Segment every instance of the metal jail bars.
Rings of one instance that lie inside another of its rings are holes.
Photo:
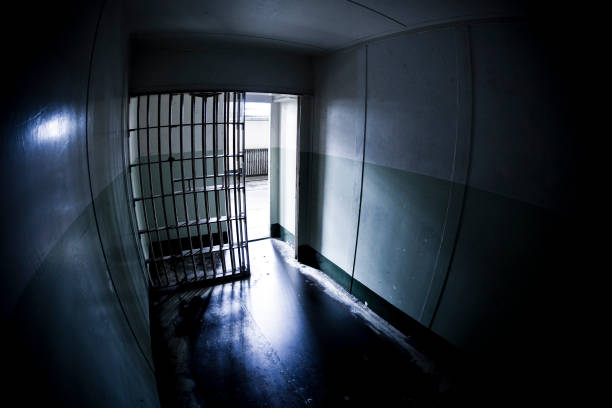
[[[245,92],[186,92],[138,95],[130,98],[128,143],[129,173],[133,204],[141,247],[144,254],[151,287],[155,289],[175,287],[193,282],[212,282],[247,275],[250,270],[246,212],[245,173]]]

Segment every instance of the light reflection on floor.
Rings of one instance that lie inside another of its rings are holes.
[[[449,394],[446,379],[435,370],[431,372],[424,371],[412,352],[394,338],[379,330],[355,311],[358,307],[350,298],[342,299],[335,295],[315,276],[316,270],[303,273],[304,267],[290,258],[293,252],[286,244],[276,240],[264,240],[250,243],[252,274],[250,278],[209,288],[195,289],[160,298],[152,309],[152,326],[157,372],[163,406],[257,406],[280,407],[309,406],[426,406],[447,402]]]

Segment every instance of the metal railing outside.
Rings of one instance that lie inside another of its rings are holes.
[[[261,176],[268,175],[268,148],[259,148],[255,149],[245,149],[246,175],[247,177],[252,176]]]

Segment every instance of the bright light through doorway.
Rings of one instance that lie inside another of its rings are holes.
[[[298,98],[292,95],[247,93],[245,109],[245,158],[247,215],[248,235],[249,240],[271,237],[279,238],[294,245],[295,239],[297,156],[297,124]]]
[[[265,238],[270,237],[270,199],[269,176],[269,159],[268,154],[270,146],[270,112],[271,102],[247,102],[245,109],[246,116],[245,121],[245,145],[248,164],[247,168],[246,189],[248,232],[249,240]]]
[[[247,120],[251,119],[252,120],[262,120],[267,119],[269,127],[270,113],[270,103],[264,102],[247,102],[246,104],[245,111]],[[268,140],[269,138],[269,129],[268,131]]]

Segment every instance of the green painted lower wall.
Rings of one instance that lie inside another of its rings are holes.
[[[399,314],[419,322],[463,350],[482,352],[488,347],[496,347],[507,339],[518,335],[521,322],[533,328],[540,310],[549,310],[538,302],[547,287],[554,286],[554,271],[564,270],[556,250],[566,247],[561,237],[568,237],[561,227],[566,221],[557,213],[525,202],[470,187],[466,188],[463,214],[450,266],[441,269],[444,276],[435,276],[444,284],[440,296],[430,289],[436,273],[440,273],[436,266],[452,183],[435,178],[366,163],[364,171],[363,199],[352,294],[367,302],[384,317],[402,323]],[[350,289],[353,248],[356,238],[355,230],[358,196],[351,187],[359,181],[358,163],[342,158],[306,153],[308,186],[301,189],[301,207],[306,209],[307,221],[301,221],[300,254],[315,260],[309,263],[324,271],[346,289]],[[434,310],[432,319],[420,320],[425,305]],[[455,232],[446,238],[455,241]]]
[[[277,223],[271,224],[270,233],[271,238],[277,238],[287,243],[293,247],[295,247],[295,236],[285,228]]]
[[[361,162],[327,155],[310,154],[302,160],[308,164],[308,184],[300,194],[300,206],[306,210],[308,224],[300,231],[300,245],[307,245],[339,267],[348,277],[336,279],[341,282],[351,278],[356,245],[355,279],[395,307],[415,319],[419,319],[432,279],[436,255],[439,249],[451,183],[435,178],[365,163],[363,193],[358,243],[356,238],[361,176]]]
[[[295,230],[295,177],[291,177],[284,173],[295,171],[295,161],[292,162],[286,158],[291,155],[296,156],[295,150],[289,150],[277,147],[270,147],[270,223],[282,225],[285,230],[294,236]]]
[[[300,217],[306,217],[309,224],[300,229],[300,244],[307,244],[345,271],[352,271],[359,204],[360,181],[361,175],[361,163],[354,160],[313,153],[309,153],[307,158],[302,156],[301,163],[307,163],[309,173],[301,178],[300,207]]]
[[[364,174],[362,208],[354,278],[413,318],[419,320],[433,276],[436,257],[440,247],[451,183],[440,179],[366,163]],[[427,326],[429,322],[420,321]]]
[[[134,238],[118,233],[124,241],[109,245],[115,225],[101,225],[108,221],[113,199],[119,195],[113,189],[123,189],[121,176],[96,197],[96,209],[110,270],[106,266],[101,248],[92,204],[88,205],[52,248],[22,294],[14,310],[9,330],[14,341],[10,346],[9,366],[11,370],[9,388],[22,396],[23,402],[38,399],[48,405],[73,406],[88,401],[88,406],[159,406],[154,373],[150,359],[148,320],[148,300],[144,311],[142,302],[148,297],[142,271],[133,258],[118,247],[125,245],[125,252],[135,247],[124,240]],[[31,394],[31,385],[36,384],[36,395]],[[118,302],[114,287],[120,296],[123,306]],[[115,287],[109,280],[109,272],[115,282]],[[128,208],[126,201],[121,208]]]
[[[298,253],[298,261],[322,271],[347,291],[396,328],[411,338],[413,342],[418,342],[424,349],[435,350],[438,356],[444,355],[450,358],[458,358],[457,350],[445,340],[429,330],[419,322],[397,308],[356,279],[351,279],[350,275],[308,245],[300,245]]]
[[[317,251],[308,245],[300,245],[298,249],[298,261],[322,271],[332,278],[337,283],[350,293],[351,289],[351,275]]]
[[[508,346],[504,354],[510,359],[517,357],[514,352],[523,353],[529,349],[536,353],[539,347],[549,348],[554,340],[550,336],[558,332],[571,314],[573,294],[560,288],[572,286],[566,279],[582,269],[572,264],[575,251],[575,239],[570,220],[550,210],[481,190],[467,187],[463,216],[452,264],[438,310],[434,317],[432,329],[460,348],[471,352],[500,356],[498,348]]]
[[[280,183],[280,176],[279,172],[280,158],[280,152],[278,147],[269,147],[269,177],[270,199],[270,224],[280,223],[279,213],[280,189],[279,191]]]
[[[129,204],[127,180],[125,175],[121,174],[96,197],[94,202],[100,234],[108,265],[109,271],[113,278],[114,284],[132,327],[142,346],[146,350],[150,350],[148,280],[143,269],[141,250],[138,246],[138,242],[134,239],[135,225]]]

